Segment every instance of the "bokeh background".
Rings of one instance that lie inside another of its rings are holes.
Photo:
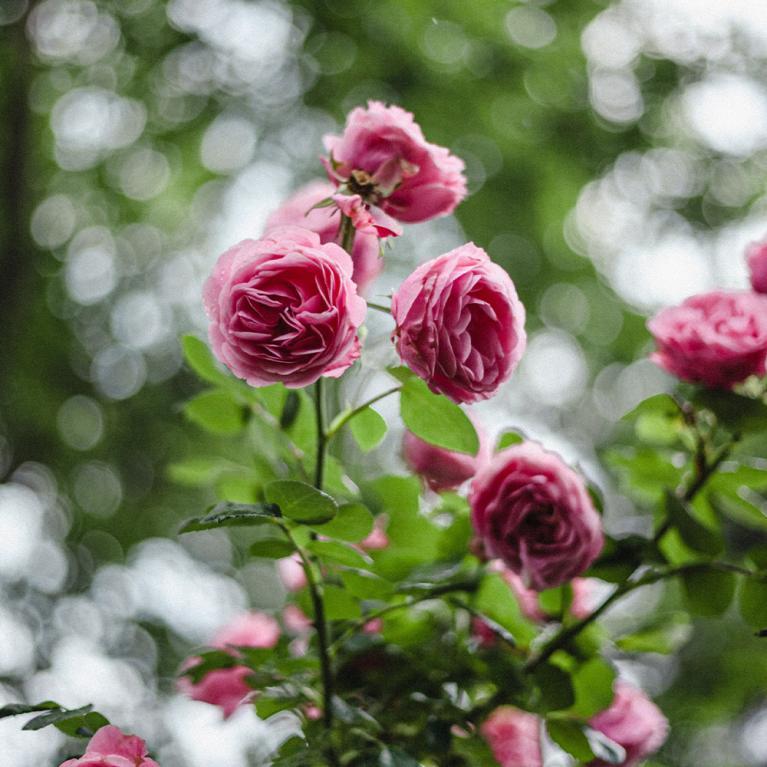
[[[71,706],[92,702],[115,721],[150,738],[163,767],[258,764],[267,740],[279,736],[280,722],[268,730],[246,709],[223,724],[215,708],[176,697],[172,677],[179,660],[246,605],[277,609],[285,594],[270,565],[242,562],[224,533],[175,538],[180,520],[201,511],[217,490],[236,499],[244,480],[227,439],[212,440],[181,415],[181,404],[200,388],[183,365],[178,340],[183,332],[205,333],[199,287],[219,252],[245,236],[258,236],[268,213],[298,185],[320,174],[321,136],[338,128],[348,110],[374,97],[413,111],[429,139],[449,147],[466,161],[471,195],[452,218],[413,226],[394,244],[373,294],[382,300],[413,266],[471,238],[509,271],[528,310],[529,350],[513,381],[493,403],[478,409],[489,425],[519,427],[577,461],[605,489],[613,532],[647,528],[597,459],[624,411],[672,383],[648,362],[645,317],[658,307],[715,286],[746,287],[743,247],[767,233],[767,4],[762,0],[353,0],[3,0],[0,4],[0,164],[0,702],[52,698]],[[652,656],[625,669],[655,695],[673,722],[671,739],[653,764],[669,767],[754,767],[767,764],[767,657],[739,621],[701,619],[687,630],[691,640],[679,657]],[[57,731],[21,732],[19,719],[0,722],[0,762],[6,767],[40,767],[68,749]],[[367,357],[349,385],[351,395],[376,384],[375,363],[391,354],[386,317],[372,316]],[[361,469],[397,470],[397,430]],[[611,619],[622,622],[653,608],[661,594],[645,591]],[[197,460],[216,449],[229,457],[217,466]]]

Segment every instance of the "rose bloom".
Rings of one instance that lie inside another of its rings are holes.
[[[507,273],[491,261],[483,249],[468,243],[418,267],[402,284],[393,296],[391,309],[396,325],[394,337],[398,352],[405,364],[426,381],[432,391],[443,394],[458,403],[472,402],[490,398],[511,375],[523,354],[526,345],[525,310]]]
[[[639,689],[623,681],[617,681],[614,688],[615,696],[611,706],[591,719],[589,723],[591,727],[601,732],[608,738],[623,747],[626,752],[626,757],[620,767],[634,767],[660,748],[667,738],[668,730],[668,722],[658,707]],[[599,760],[595,760],[589,763],[589,767],[609,767],[609,763]]]
[[[219,259],[204,288],[205,307],[211,322],[209,332],[213,352],[234,374],[256,387],[280,382],[291,388],[303,388],[323,376],[338,377],[360,356],[357,330],[365,317],[366,305],[352,280],[352,260],[343,249],[332,243],[321,244],[317,233],[296,226],[272,230],[259,241],[245,240],[226,251]]]
[[[731,291],[716,291],[687,298],[681,305],[664,309],[648,322],[648,328],[655,338],[657,350],[650,358],[667,371],[681,379],[715,388],[729,388],[750,376],[764,374],[767,354],[767,297],[749,292]]]
[[[247,702],[253,691],[247,680],[252,671],[249,667],[239,665],[210,671],[198,682],[194,683],[187,677],[181,676],[178,682],[179,689],[193,699],[209,703],[221,707],[225,717],[229,717],[243,702]],[[276,645],[280,636],[280,630],[277,621],[270,616],[259,612],[251,612],[237,618],[221,630],[215,637],[211,646],[219,649],[228,650],[236,657],[236,646],[262,648],[270,648]],[[195,665],[197,659],[191,658],[183,665],[187,669]]]
[[[412,471],[421,476],[430,488],[436,492],[455,489],[473,476],[481,466],[489,461],[492,450],[485,432],[475,424],[480,444],[478,452],[474,455],[450,451],[426,442],[406,429],[403,440],[403,453],[405,461]]]
[[[327,181],[315,180],[300,188],[267,218],[266,232],[287,225],[297,225],[313,231],[319,236],[321,243],[332,243],[337,241],[339,232],[340,218],[337,208],[332,206],[312,209],[315,205],[333,196],[336,190],[334,185]],[[364,293],[380,272],[383,266],[378,239],[375,233],[363,232],[357,230],[351,255],[353,264],[352,278],[357,285],[359,293]]]
[[[89,742],[84,755],[78,759],[70,759],[61,764],[60,767],[160,767],[155,761],[148,757],[146,745],[140,737],[125,735],[116,726],[108,725],[99,729],[93,736]]]
[[[426,141],[412,114],[396,106],[385,106],[382,102],[370,101],[367,108],[357,107],[348,116],[343,135],[325,135],[324,142],[331,158],[325,162],[331,180],[345,184],[351,194],[360,194],[367,202],[379,206],[386,213],[403,222],[419,222],[450,213],[466,195],[466,183],[463,173],[464,163],[445,148]]]
[[[522,577],[525,585],[539,591],[566,583],[587,569],[601,551],[604,541],[600,519],[582,478],[557,456],[533,442],[524,442],[502,450],[472,480],[469,498],[473,525],[486,550],[491,556],[500,558],[506,566]]]
[[[759,293],[767,293],[767,242],[759,242],[750,244],[746,252],[748,266],[750,274],[750,280],[753,290]]]
[[[535,715],[522,711],[511,706],[503,706],[494,710],[481,727],[481,734],[487,742],[500,767],[542,767],[543,763],[540,739],[540,721]]]

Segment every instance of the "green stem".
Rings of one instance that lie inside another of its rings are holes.
[[[328,441],[349,421],[365,409],[376,402],[401,390],[402,386],[398,385],[387,390],[373,397],[355,408],[347,410],[339,414],[330,424],[326,432],[326,441]]]
[[[697,571],[729,572],[756,578],[764,578],[764,573],[724,562],[696,562],[685,564],[659,571],[649,572],[635,580],[622,583],[591,613],[570,626],[562,627],[541,649],[536,655],[530,658],[523,668],[527,672],[531,672],[548,659],[557,651],[564,647],[584,629],[596,620],[612,605],[624,596],[641,587],[684,574]]]
[[[315,385],[315,408],[317,439],[317,452],[315,470],[315,486],[318,490],[322,490],[324,481],[324,472],[327,438],[324,422],[324,396],[323,379],[319,378]]]
[[[341,246],[345,251],[351,255],[354,245],[356,230],[350,217],[342,215],[342,218],[340,227],[341,233]]]
[[[386,314],[389,315],[391,314],[391,308],[384,305],[376,303],[371,301],[366,301],[369,308],[373,309]]]

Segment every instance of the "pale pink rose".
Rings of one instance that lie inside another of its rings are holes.
[[[540,738],[540,720],[534,715],[510,706],[503,706],[496,709],[481,726],[480,731],[490,748],[500,767],[542,767],[543,763]]]
[[[426,381],[432,391],[443,394],[456,402],[470,402],[490,398],[511,375],[523,354],[526,345],[525,310],[507,273],[491,261],[483,249],[468,243],[418,267],[402,284],[393,296],[391,309],[396,325],[394,336],[398,351],[405,364]]]
[[[383,620],[380,618],[374,618],[364,624],[363,629],[363,633],[369,635],[375,635],[380,634],[383,628]]]
[[[298,591],[304,588],[307,584],[306,574],[297,553],[289,556],[279,559],[277,563],[277,567],[279,575],[286,589],[292,592]]]
[[[476,429],[480,444],[478,452],[474,455],[450,451],[427,442],[406,430],[403,439],[403,452],[405,461],[412,471],[421,476],[430,488],[436,492],[456,489],[475,474],[491,458],[492,448],[484,430],[472,419]]]
[[[282,612],[282,619],[286,629],[292,634],[300,635],[304,635],[311,631],[313,623],[311,619],[296,605],[286,605]]]
[[[767,293],[767,241],[751,243],[746,252],[747,260],[750,276],[750,281],[754,291],[761,294]]]
[[[634,767],[661,747],[668,735],[668,721],[658,707],[639,689],[623,681],[617,681],[614,687],[615,696],[611,706],[591,719],[589,723],[591,727],[601,732],[608,738],[623,747],[626,752],[626,759],[621,763],[621,767]],[[589,767],[609,767],[609,763],[599,760],[595,760],[589,763]]]
[[[160,767],[153,759],[149,758],[146,746],[143,740],[136,736],[125,735],[116,726],[108,725],[99,729],[93,736],[89,742],[85,753],[82,757],[65,761],[59,767]]]
[[[340,212],[351,220],[353,226],[357,231],[357,233],[372,234],[380,238],[384,238],[392,236],[398,236],[402,233],[402,229],[393,218],[389,216],[376,206],[365,203],[360,195],[333,194],[332,198]]]
[[[253,688],[248,683],[248,678],[252,672],[250,668],[240,665],[229,668],[218,669],[208,672],[198,683],[193,683],[190,678],[183,676],[178,680],[178,689],[193,699],[219,706],[223,711],[225,717],[229,716],[243,703],[247,702],[254,694]],[[235,647],[272,648],[279,642],[280,630],[277,621],[270,616],[257,612],[253,612],[238,617],[224,628],[215,636],[211,646],[218,649],[229,650],[234,657],[238,657]],[[184,664],[183,668],[188,669],[195,665],[199,659],[189,658]]]
[[[319,235],[321,243],[331,243],[339,241],[340,214],[335,206],[313,208],[319,203],[333,196],[336,190],[335,185],[323,180],[315,180],[300,188],[269,216],[266,223],[266,231],[289,225],[303,226]],[[364,294],[372,281],[377,277],[383,267],[384,262],[380,255],[380,247],[376,233],[365,233],[357,230],[352,252],[353,272],[352,277],[360,293]]]
[[[450,213],[466,195],[466,183],[463,173],[464,163],[445,148],[426,141],[412,114],[396,106],[385,106],[382,102],[370,101],[367,108],[357,107],[348,116],[343,134],[339,136],[328,135],[323,139],[330,156],[325,162],[331,180],[343,184],[350,193],[359,194],[369,203],[377,205],[400,222],[419,222]]]
[[[500,558],[506,566],[522,577],[525,585],[539,591],[566,583],[587,569],[601,551],[604,542],[600,519],[582,478],[555,454],[547,451],[536,443],[527,441],[507,448],[497,454],[485,468],[481,469],[472,482],[469,497],[474,528],[489,555]]]
[[[373,529],[366,538],[359,542],[359,547],[365,551],[380,550],[387,548],[389,544],[389,539],[385,530],[387,520],[385,515],[379,515],[375,519]]]
[[[359,356],[360,345],[356,332],[365,317],[366,306],[351,278],[352,258],[341,248],[333,243],[321,244],[317,233],[297,227],[274,229],[259,241],[245,240],[226,251],[219,259],[204,288],[205,307],[211,321],[209,332],[213,352],[236,375],[256,387],[280,382],[291,388],[303,388],[322,376],[339,377]]]
[[[687,298],[681,305],[664,309],[654,316],[647,325],[657,344],[657,350],[650,358],[667,371],[681,379],[715,388],[729,388],[752,375],[764,375],[767,352],[767,296],[743,291],[716,291]]]

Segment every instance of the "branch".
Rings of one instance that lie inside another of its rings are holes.
[[[402,386],[398,385],[383,392],[375,396],[358,406],[350,410],[346,410],[338,415],[329,426],[325,435],[327,441],[337,434],[344,425],[353,418],[368,407],[376,402],[401,390]]]

